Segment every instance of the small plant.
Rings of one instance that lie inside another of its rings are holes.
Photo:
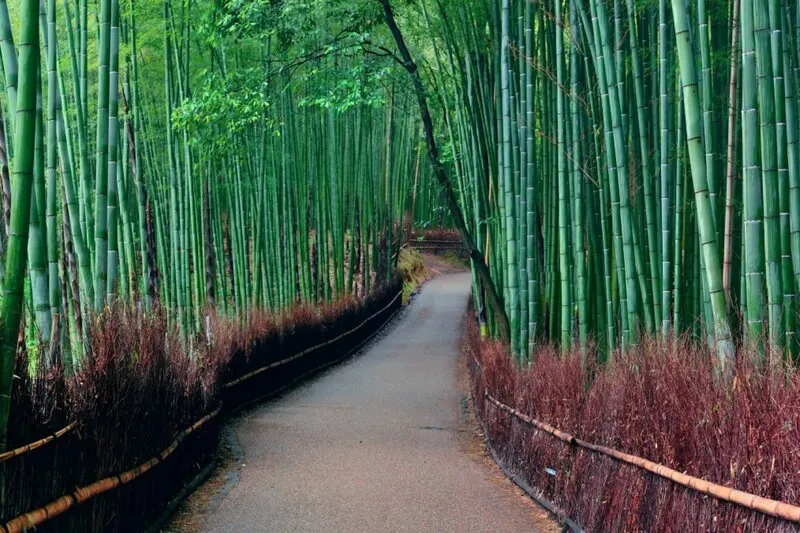
[[[444,256],[444,261],[452,267],[457,268],[467,268],[470,264],[461,257],[456,252],[452,250],[448,250]]]
[[[413,292],[424,282],[426,274],[423,259],[420,253],[415,250],[407,248],[403,248],[400,252],[398,259],[397,266],[398,272],[403,280],[403,305],[408,303]]]

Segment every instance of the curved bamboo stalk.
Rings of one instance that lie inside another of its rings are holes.
[[[451,184],[444,167],[441,162],[438,148],[433,131],[433,126],[427,102],[426,91],[417,67],[406,45],[402,34],[396,23],[391,5],[388,0],[380,0],[383,7],[386,22],[400,52],[400,57],[398,61],[405,69],[411,77],[422,120],[429,157],[436,178],[439,182],[451,213],[464,242],[469,250],[471,259],[476,267],[478,276],[486,292],[498,323],[499,332],[503,338],[509,340],[511,334],[508,319],[494,281],[481,253],[468,229]]]

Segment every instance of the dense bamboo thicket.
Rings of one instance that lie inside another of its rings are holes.
[[[529,362],[543,345],[582,355],[584,368],[646,351],[679,353],[679,335],[691,338],[692,353],[715,354],[715,379],[746,362],[773,379],[800,356],[800,121],[800,6],[796,0],[422,0],[401,3],[388,0],[0,0],[0,452],[5,447],[15,369],[28,380],[44,374],[79,376],[93,359],[91,332],[118,305],[137,317],[163,317],[171,339],[195,363],[215,340],[214,322],[221,317],[242,324],[253,309],[281,312],[302,304],[321,306],[342,297],[364,301],[390,278],[409,227],[456,229],[469,255],[480,332],[506,340],[518,362]]]
[[[555,503],[565,515],[589,531],[657,531],[677,529],[793,531],[792,518],[740,500],[735,504],[670,474],[618,460],[620,450],[721,485],[780,501],[795,510],[796,493],[786,448],[793,448],[797,401],[796,379],[800,209],[796,78],[800,72],[800,13],[797,2],[782,0],[496,0],[481,2],[440,0],[400,7],[381,0],[401,61],[415,85],[433,171],[444,189],[473,265],[475,298],[481,329],[469,324],[467,351],[472,350],[473,401],[490,446],[520,484]],[[618,450],[604,456],[561,432]],[[403,37],[415,33],[415,25],[427,28],[433,42]],[[429,105],[441,120],[428,128]],[[494,332],[509,343],[476,338]]]
[[[344,297],[363,299],[391,278],[404,236],[403,211],[420,212],[419,218],[444,223],[427,167],[421,164],[420,127],[412,96],[392,72],[390,57],[365,52],[355,41],[333,47],[352,26],[367,31],[381,21],[343,4],[328,11],[297,10],[289,3],[175,0],[30,0],[0,3],[0,119],[0,182],[3,200],[0,221],[0,284],[3,288],[0,323],[0,449],[4,448],[14,368],[35,377],[56,368],[68,376],[81,373],[97,347],[89,337],[94,323],[112,304],[134,307],[146,316],[157,312],[179,336],[189,357],[202,357],[201,345],[215,342],[210,324],[218,315],[242,320],[257,309],[279,312],[300,305],[323,305]]]
[[[490,325],[501,333],[507,315],[513,350],[523,359],[537,339],[554,339],[566,348],[597,338],[603,359],[616,349],[637,345],[644,335],[671,335],[689,330],[713,347],[723,365],[730,363],[740,340],[755,343],[763,361],[791,360],[798,354],[796,293],[800,272],[800,166],[797,82],[800,46],[797,3],[784,0],[712,1],[567,0],[467,2],[441,0],[420,5],[418,17],[431,27],[436,78],[432,86],[444,106],[444,128],[456,154],[451,180],[458,190],[466,227],[496,286],[502,306],[488,304]],[[482,305],[486,283],[475,292]]]

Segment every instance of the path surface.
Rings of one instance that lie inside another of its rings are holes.
[[[235,438],[241,448],[234,481],[220,483],[203,507],[180,531],[234,532],[447,532],[467,533],[556,531],[555,526],[486,460],[466,414],[466,399],[458,352],[461,321],[470,287],[470,274],[454,274],[433,279],[384,336],[362,354],[275,401],[255,409],[234,423]]]

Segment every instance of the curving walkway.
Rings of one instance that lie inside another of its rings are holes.
[[[192,519],[177,530],[217,532],[488,532],[557,531],[556,525],[522,495],[487,461],[465,413],[465,393],[458,355],[461,320],[469,294],[470,274],[445,275],[428,282],[413,304],[362,354],[275,401],[258,407],[234,422],[233,431],[240,450],[233,481],[212,483],[200,491],[211,492],[201,510],[190,511]]]

